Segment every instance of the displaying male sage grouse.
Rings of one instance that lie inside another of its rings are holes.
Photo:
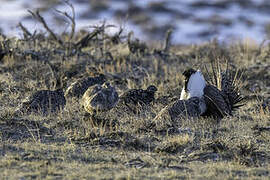
[[[231,79],[227,73],[222,73],[221,84],[221,90],[214,86],[206,83],[204,77],[200,71],[192,69],[188,69],[182,74],[185,76],[185,80],[183,90],[182,88],[180,99],[172,103],[167,106],[156,116],[155,120],[160,120],[165,118],[169,118],[172,120],[183,117],[190,117],[209,116],[220,119],[228,115],[232,115],[232,111],[242,105],[236,105],[243,100],[238,91],[234,86]]]
[[[86,111],[92,115],[94,115],[99,112],[109,111],[111,109],[116,105],[119,99],[118,94],[114,87],[111,86],[108,82],[103,85],[97,84],[94,86],[89,87],[82,97],[81,103],[85,110]]]
[[[34,93],[25,99],[20,106],[16,111],[16,112],[23,113],[39,113],[43,115],[47,115],[50,113],[54,113],[59,111],[65,107],[66,103],[66,101],[63,90],[62,89],[58,89],[54,91],[46,90],[40,90]]]
[[[131,112],[136,113],[142,108],[148,105],[153,101],[155,100],[155,93],[157,90],[157,89],[154,85],[150,85],[146,90],[140,89],[131,89],[126,92],[120,96],[119,102],[117,106],[120,108],[127,108],[126,110]]]
[[[105,75],[101,74],[97,75],[99,76],[88,77],[79,79],[71,84],[66,90],[65,92],[65,96],[68,97],[76,97],[78,98],[83,96],[83,95],[89,87],[97,84],[102,85],[106,80],[106,79]]]

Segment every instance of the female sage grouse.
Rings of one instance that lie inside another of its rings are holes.
[[[117,103],[119,98],[118,99],[118,94],[114,87],[111,86],[108,82],[103,85],[98,84],[94,86],[89,87],[85,93],[84,94],[81,101],[82,105],[87,112],[93,115],[94,114],[98,112],[107,111],[108,111],[114,107]]]
[[[206,83],[206,82],[202,74],[199,70],[189,69],[184,72],[185,79],[184,86],[182,90],[180,99],[172,103],[167,106],[156,116],[155,120],[167,118],[171,118],[171,120],[181,117],[190,117],[209,116],[220,119],[228,115],[232,115],[232,111],[243,105],[238,105],[243,99],[238,92],[237,88],[235,88],[230,77],[229,77],[228,73],[223,73],[221,80],[221,90],[214,86]]]
[[[59,110],[64,109],[65,105],[66,105],[66,101],[63,90],[62,89],[58,89],[54,91],[46,90],[40,90],[34,93],[28,97],[23,101],[21,105],[17,110],[16,112],[29,113],[41,113],[42,115],[46,115],[50,113],[58,112]]]
[[[98,84],[103,84],[106,80],[106,79],[105,75],[101,74],[97,75],[99,76],[89,77],[79,79],[71,84],[67,89],[65,92],[65,96],[72,97],[78,97],[78,98],[83,96],[83,95],[89,87]]]
[[[136,113],[139,107],[139,109],[148,105],[153,101],[155,100],[155,93],[157,90],[157,89],[154,85],[150,85],[146,90],[140,89],[133,89],[129,90],[122,95],[120,97],[119,102],[117,106],[122,106],[126,107],[129,111]]]

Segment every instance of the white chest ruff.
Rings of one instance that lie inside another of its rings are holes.
[[[204,89],[206,85],[205,79],[204,78],[200,71],[197,71],[197,72],[191,75],[187,85],[187,92],[184,87],[183,90],[182,88],[180,100],[188,99],[192,97],[202,97],[204,93]]]

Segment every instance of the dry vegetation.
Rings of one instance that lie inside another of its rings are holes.
[[[123,36],[121,31],[113,37],[105,34],[106,24],[88,32],[57,35],[51,31],[47,37],[41,33],[31,34],[24,28],[24,39],[8,38],[1,34],[0,41],[0,114],[0,169],[1,179],[111,179],[248,179],[267,179],[270,175],[270,99],[270,46],[266,43],[260,46],[248,41],[226,45],[214,41],[202,45],[159,47],[142,43]],[[218,122],[212,119],[185,119],[184,123],[157,129],[151,128],[153,117],[165,106],[180,96],[183,78],[181,74],[188,67],[200,68],[206,75],[206,69],[214,59],[223,64],[227,62],[233,71],[243,71],[241,92],[245,97],[245,106],[235,112],[233,117],[227,117]],[[38,114],[20,115],[14,113],[21,101],[28,95],[37,90],[61,88],[65,89],[78,78],[90,76],[92,67],[96,67],[116,88],[119,94],[124,92],[131,88],[145,88],[153,83],[158,89],[155,101],[147,111],[132,115],[128,114],[114,115],[112,111],[107,113],[106,119],[98,123],[94,123],[85,115],[78,98],[67,97],[67,105],[61,113],[44,116]],[[42,20],[38,13],[31,12],[34,16]]]

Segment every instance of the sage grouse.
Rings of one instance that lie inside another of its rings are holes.
[[[58,112],[59,110],[64,109],[65,105],[66,105],[66,101],[63,90],[62,89],[58,89],[54,91],[46,90],[40,90],[34,93],[28,97],[23,101],[21,105],[16,111],[16,112],[27,113],[40,113],[43,115],[47,115],[50,113]]]
[[[117,103],[119,99],[118,94],[114,87],[111,86],[108,82],[103,85],[97,84],[94,86],[89,87],[82,97],[81,103],[85,110],[89,113],[93,115],[97,113],[97,112],[108,111],[114,107]]]
[[[242,105],[237,105],[242,99],[240,95],[234,87],[232,82],[227,74],[223,73],[221,81],[221,85],[222,89],[220,90],[216,87],[212,85],[206,83],[204,77],[200,71],[192,69],[187,69],[183,74],[185,77],[184,86],[181,92],[180,99],[172,103],[167,106],[156,116],[156,120],[163,117],[169,117],[173,120],[180,117],[190,117],[209,116],[220,119],[228,115],[232,115],[232,111],[236,108],[240,107]]]
[[[151,102],[155,100],[155,93],[157,90],[157,89],[154,85],[150,85],[146,90],[140,89],[133,89],[129,90],[122,95],[121,94],[120,99],[118,105],[119,106],[126,107],[127,109],[128,110],[133,112],[136,113],[138,109],[139,109],[150,104]]]
[[[98,84],[103,84],[106,80],[106,79],[105,75],[101,74],[98,75],[98,76],[83,78],[79,79],[71,84],[66,90],[65,92],[65,96],[68,97],[76,97],[78,98],[83,96],[83,95],[89,87]]]

